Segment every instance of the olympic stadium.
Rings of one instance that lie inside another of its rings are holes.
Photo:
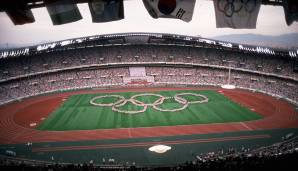
[[[91,161],[103,168],[123,169],[132,165],[139,167],[173,166],[189,161],[197,160],[214,151],[219,152],[238,149],[239,155],[251,155],[260,152],[264,148],[272,150],[272,144],[281,143],[286,147],[297,142],[296,138],[283,142],[281,137],[290,137],[297,134],[298,119],[297,112],[297,58],[291,57],[289,51],[280,51],[270,48],[248,46],[183,35],[142,33],[127,33],[92,36],[50,43],[1,53],[1,98],[1,153],[10,150],[16,152],[19,159],[49,163],[55,162],[64,163],[87,163]],[[167,147],[151,151],[148,149],[156,146]]]
[[[139,1],[125,0],[10,0],[0,8],[0,48],[3,41],[13,39],[26,42],[26,46],[16,46],[0,49],[0,170],[96,171],[105,170],[133,171],[138,170],[208,170],[290,170],[297,167],[298,151],[298,53],[295,42],[286,48],[262,45],[258,42],[249,43],[248,39],[241,43],[237,43],[196,35],[203,30],[193,24],[199,21],[201,28],[206,27],[208,33],[220,31],[250,33],[249,29],[255,29],[258,34],[267,25],[272,26],[273,21],[267,20],[268,14],[261,14],[256,25],[260,7],[278,21],[277,15],[269,13],[272,5],[278,13],[282,7],[285,14],[284,23],[276,22],[284,29],[281,33],[298,28],[293,22],[298,22],[296,0],[216,0],[212,1],[148,0]],[[42,41],[33,45],[28,42],[33,38],[41,40],[58,34],[58,39]],[[207,17],[209,8],[214,9],[214,22]],[[47,11],[48,20],[52,22],[49,28],[41,8]],[[88,32],[79,36],[71,32]],[[153,21],[158,18],[162,18],[156,26]],[[197,29],[195,36],[187,31]],[[169,18],[180,20],[171,24]],[[40,37],[39,28],[46,31]],[[124,19],[124,5],[126,22],[118,21]],[[81,15],[80,11],[84,14],[89,12],[91,16]],[[85,21],[76,22],[84,16]],[[132,18],[137,21],[129,22]],[[59,36],[58,30],[62,30]]]

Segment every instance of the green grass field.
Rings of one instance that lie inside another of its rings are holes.
[[[42,130],[62,131],[69,130],[81,130],[104,129],[122,128],[143,127],[166,126],[200,124],[215,123],[234,122],[238,122],[261,119],[262,116],[230,100],[226,97],[214,91],[210,90],[199,91],[195,90],[169,91],[153,92],[154,94],[158,94],[169,97],[173,97],[177,93],[185,93],[185,92],[201,94],[207,96],[209,100],[207,103],[197,104],[189,104],[184,110],[173,112],[164,112],[156,110],[149,106],[145,112],[133,115],[121,113],[113,111],[111,107],[105,106],[95,106],[89,103],[93,97],[107,95],[110,94],[92,94],[74,95],[70,97],[44,121],[39,125],[37,129]],[[158,107],[164,109],[175,109],[180,108],[183,104],[178,103],[173,99],[167,99]],[[118,107],[118,109],[131,111],[144,109],[142,108],[144,107],[135,105],[128,101],[125,105]],[[152,96],[143,97],[139,96],[136,100],[146,103],[152,103],[158,99],[158,97]],[[117,101],[118,98],[114,97],[107,97],[105,98],[95,100],[96,103],[111,103]],[[139,92],[127,92],[123,93],[109,93],[112,94],[121,95],[127,99],[136,94],[143,94]],[[193,96],[183,96],[187,101],[200,100],[200,97]]]

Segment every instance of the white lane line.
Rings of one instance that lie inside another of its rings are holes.
[[[253,129],[249,127],[249,126],[242,122],[239,123],[244,127],[249,130],[253,130]]]

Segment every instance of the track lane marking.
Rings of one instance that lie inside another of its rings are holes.
[[[240,122],[241,125],[247,129],[251,131],[253,130],[253,129],[249,127],[246,123],[242,122]]]
[[[166,141],[152,142],[145,142],[133,143],[105,144],[101,144],[90,146],[75,146],[55,147],[50,147],[34,148],[33,147],[32,152],[48,152],[59,151],[80,150],[87,150],[98,149],[119,148],[126,148],[139,147],[143,147],[155,145],[160,144],[170,145],[185,144],[206,143],[214,142],[233,141],[243,140],[260,139],[271,138],[271,136],[267,134],[261,134],[259,135],[253,135],[239,136],[227,137],[215,138],[201,139],[181,140]]]

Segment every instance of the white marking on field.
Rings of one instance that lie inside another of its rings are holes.
[[[244,127],[249,130],[254,130],[251,128],[246,124],[242,122],[239,123]]]
[[[33,127],[37,125],[36,123],[30,123],[30,127]]]
[[[161,153],[159,154],[163,153],[168,152],[166,151],[171,150],[171,147],[170,146],[162,145],[156,145],[151,147],[147,150],[158,153]]]
[[[255,109],[253,108],[251,108],[251,111],[255,111]]]
[[[43,117],[39,120],[44,120],[47,119]]]

